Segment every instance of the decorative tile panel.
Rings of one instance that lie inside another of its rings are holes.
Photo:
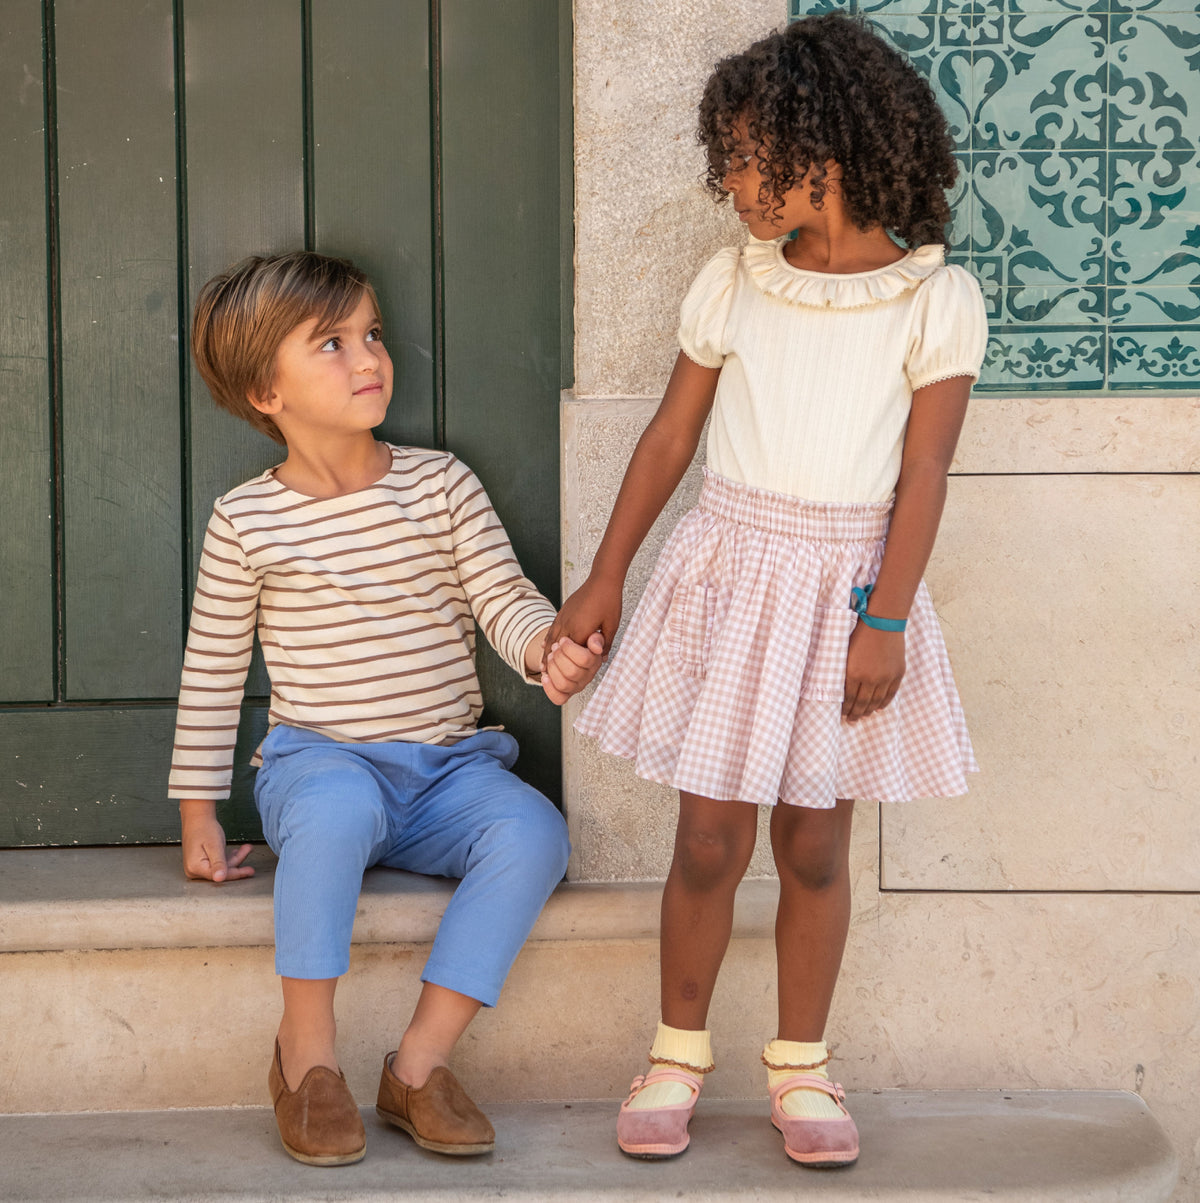
[[[952,195],[953,215],[949,260],[970,269],[982,283],[992,336],[978,392],[1200,389],[1200,2],[1184,0],[789,0],[789,17],[835,9],[862,14],[929,78],[951,126],[962,176]]]

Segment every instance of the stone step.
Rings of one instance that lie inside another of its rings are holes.
[[[175,847],[0,852],[0,1176],[0,1200],[289,1199],[469,1198],[505,1194],[521,1200],[670,1197],[768,1199],[799,1188],[835,1199],[1126,1200],[1169,1200],[1178,1168],[1161,1127],[1137,1095],[1105,1091],[892,1091],[867,1047],[839,1060],[867,1150],[859,1166],[843,1171],[807,1171],[788,1162],[767,1119],[759,1051],[774,1021],[773,992],[745,986],[773,979],[775,881],[746,881],[739,891],[734,934],[711,1013],[722,1051],[693,1126],[696,1147],[669,1167],[630,1161],[617,1153],[612,1134],[616,1103],[641,1065],[657,1011],[657,925],[660,884],[566,885],[555,892],[510,977],[499,1007],[480,1014],[455,1052],[455,1072],[497,1123],[499,1151],[476,1162],[427,1155],[369,1115],[370,1154],[360,1166],[325,1172],[295,1165],[280,1151],[271,1114],[261,1107],[279,1003],[271,950],[271,857],[258,851],[259,877],[224,887],[183,881]],[[372,1103],[383,1053],[393,1046],[419,990],[418,974],[453,884],[382,870],[368,873],[356,922],[351,971],[338,989],[339,1057],[359,1104]]]
[[[257,1105],[266,1101],[266,1077],[281,1004],[272,951],[272,856],[256,849],[257,877],[223,886],[183,880],[177,847],[0,851],[0,1113],[149,1110]],[[657,1011],[657,927],[661,884],[563,884],[551,898],[506,984],[499,1007],[481,1012],[455,1053],[454,1069],[474,1098],[487,1103],[559,1098],[602,1099],[620,1095],[644,1062]],[[350,972],[338,986],[339,1059],[359,1105],[373,1102],[383,1055],[396,1044],[419,991],[419,974],[454,882],[381,869],[366,874],[355,926]],[[707,1085],[709,1097],[753,1097],[762,1088],[759,1052],[775,1018],[768,994],[750,1004],[739,980],[773,981],[772,923],[778,886],[772,881],[750,881],[739,892],[733,942],[713,1016],[725,1032],[723,1063]]]
[[[291,1161],[279,1146],[272,1113],[264,1108],[0,1117],[0,1197],[8,1203],[206,1201],[229,1203],[404,1200],[408,1203],[443,1203],[501,1197],[525,1202],[614,1199],[629,1203],[679,1197],[694,1201],[793,1198],[964,1203],[1157,1203],[1171,1199],[1177,1170],[1170,1144],[1141,1099],[1126,1092],[1039,1092],[897,1091],[851,1095],[848,1101],[860,1127],[863,1155],[854,1167],[811,1171],[788,1161],[762,1101],[702,1100],[692,1124],[692,1148],[668,1162],[635,1161],[618,1153],[613,1136],[615,1102],[500,1104],[488,1108],[498,1133],[496,1152],[481,1158],[448,1158],[418,1149],[409,1138],[365,1111],[368,1156],[356,1166],[317,1170]]]

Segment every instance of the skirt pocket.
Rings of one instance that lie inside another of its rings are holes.
[[[812,636],[809,645],[800,696],[807,699],[840,703],[844,700],[846,668],[849,639],[857,623],[857,613],[847,607],[817,607],[814,614]]]
[[[715,607],[716,591],[707,586],[698,584],[680,584],[672,595],[667,617],[668,647],[679,671],[686,676],[701,679],[705,676],[711,644]]]

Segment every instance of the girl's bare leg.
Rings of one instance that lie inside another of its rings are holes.
[[[747,803],[713,800],[682,792],[673,859],[662,898],[660,946],[662,1019],[670,1027],[692,1030],[704,1030],[715,982],[731,934],[735,892],[753,853],[757,823],[757,807]]]
[[[735,892],[753,853],[757,824],[757,807],[744,803],[709,799],[681,792],[679,818],[673,857],[661,904],[660,955],[662,1022],[651,1053],[685,1065],[699,1066],[711,1057],[707,1029],[707,1015],[716,979],[731,933]],[[679,1082],[656,1082],[642,1089],[629,1106],[637,1111],[686,1103],[693,1093]],[[699,1085],[703,1075],[690,1074]]]
[[[842,958],[849,924],[851,904],[849,853],[853,800],[840,800],[834,809],[822,810],[783,804],[775,806],[771,820],[771,841],[780,881],[780,897],[775,930],[778,966],[779,1039],[811,1043],[822,1039]]]

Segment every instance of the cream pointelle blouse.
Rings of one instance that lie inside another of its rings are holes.
[[[814,501],[885,502],[893,496],[914,389],[956,376],[978,377],[986,345],[986,315],[978,282],[962,268],[945,264],[941,245],[922,245],[892,265],[869,272],[838,275],[796,269],[783,258],[784,241],[752,242],[722,250],[702,269],[682,304],[679,340],[683,352],[702,367],[722,368],[707,443],[707,467],[730,480]]]

